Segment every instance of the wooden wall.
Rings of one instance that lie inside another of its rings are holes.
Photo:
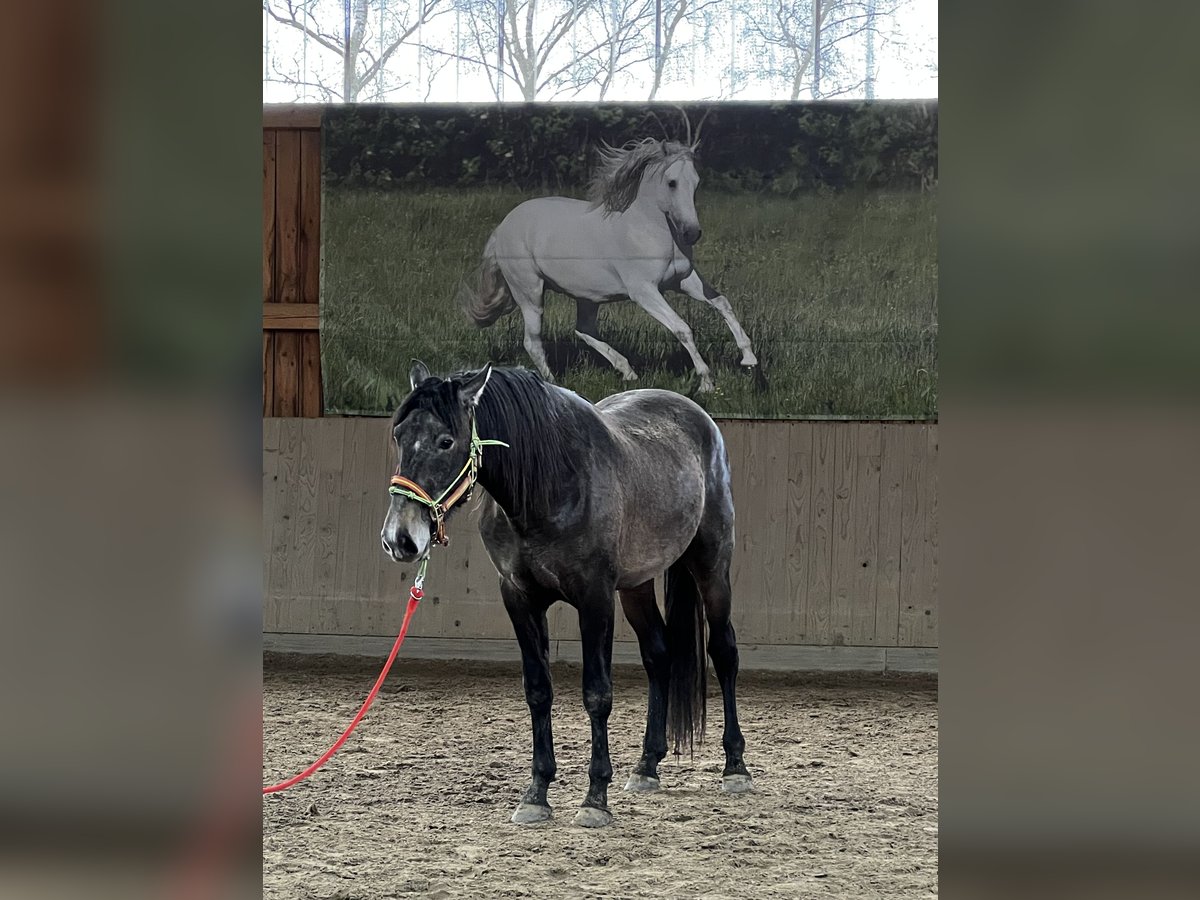
[[[938,627],[937,572],[936,424],[898,423],[723,421],[721,425],[730,452],[737,517],[737,553],[734,561],[735,625],[743,647],[936,648]],[[277,419],[264,421],[264,546],[266,550],[264,632],[289,635],[375,636],[389,641],[399,627],[413,568],[388,561],[380,548],[379,533],[387,503],[388,419],[328,418],[319,420]],[[478,536],[475,511],[468,508],[453,518],[449,548],[434,548],[428,579],[427,598],[413,624],[413,637],[452,642],[472,656],[489,641],[503,641],[513,654],[516,646],[499,595],[497,577]],[[556,642],[577,640],[573,611],[559,603],[550,618]],[[615,637],[636,660],[632,632],[622,620]]]
[[[319,326],[321,170],[320,111],[303,109],[290,113],[264,111],[263,150],[263,416],[314,417],[322,415]]]

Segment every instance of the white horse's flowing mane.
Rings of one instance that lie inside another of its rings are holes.
[[[695,146],[671,141],[646,138],[640,141],[632,141],[618,148],[603,142],[598,149],[599,161],[589,184],[588,198],[596,206],[603,206],[606,212],[625,212],[636,197],[642,180],[647,171],[661,172],[680,158],[695,159]]]

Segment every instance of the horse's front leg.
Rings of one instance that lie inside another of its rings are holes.
[[[608,585],[607,590],[592,587],[579,603],[579,622],[583,655],[583,700],[591,723],[591,756],[588,793],[574,819],[575,824],[587,827],[601,827],[611,823],[612,817],[608,809],[607,790],[612,778],[612,769],[608,744],[608,722],[612,705],[611,665],[614,617],[613,585]]]
[[[700,379],[699,393],[709,393],[715,390],[708,366],[701,356],[695,344],[692,331],[688,325],[670,306],[657,289],[651,285],[647,284],[630,291],[630,297],[641,306],[655,319],[670,330],[685,348],[692,360],[696,372]]]
[[[721,315],[734,338],[737,345],[742,354],[741,365],[748,367],[758,365],[758,360],[752,349],[750,340],[736,316],[728,299],[704,279],[697,270],[693,269],[689,275],[681,281],[680,287],[688,296],[709,304]]]
[[[522,653],[523,683],[531,718],[533,740],[532,779],[510,821],[519,824],[529,824],[549,820],[553,814],[547,799],[548,788],[556,773],[551,720],[553,693],[549,664],[549,639],[545,605],[528,596],[506,582],[501,583],[501,592]]]

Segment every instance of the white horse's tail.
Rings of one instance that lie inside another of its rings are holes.
[[[493,232],[485,245],[482,262],[477,275],[478,286],[473,288],[464,283],[460,294],[464,309],[475,325],[481,328],[491,326],[502,317],[516,308],[516,303],[498,264],[495,251],[495,233]]]

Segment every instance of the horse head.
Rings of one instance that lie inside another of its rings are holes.
[[[381,532],[382,548],[393,561],[408,562],[427,556],[433,540],[444,540],[443,519],[449,508],[465,496],[474,482],[480,443],[473,430],[474,413],[491,373],[490,365],[478,371],[444,380],[432,377],[423,363],[417,362],[409,373],[412,391],[393,416],[391,437],[397,453],[397,466],[389,489],[390,503]]]
[[[671,145],[663,142],[663,154],[669,158],[665,165],[649,170],[642,189],[653,192],[654,201],[665,216],[676,238],[682,246],[689,247],[697,243],[702,235],[695,204],[695,192],[699,179],[691,152],[671,152]]]

